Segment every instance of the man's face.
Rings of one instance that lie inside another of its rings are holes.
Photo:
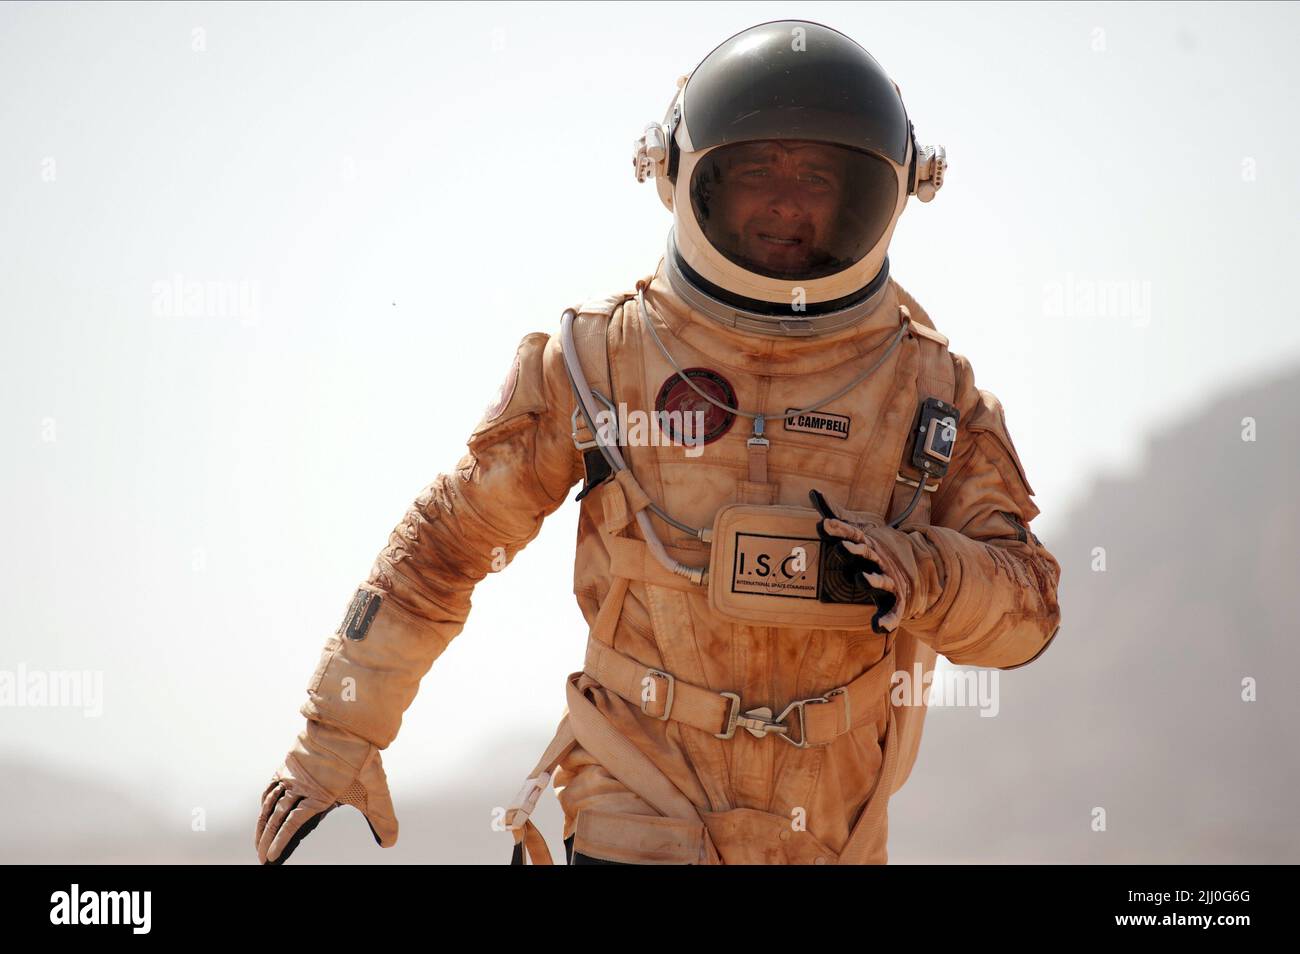
[[[741,144],[728,150],[716,202],[723,233],[734,237],[738,253],[765,271],[795,278],[806,275],[827,258],[845,187],[845,156],[833,146],[795,141],[772,140]]]

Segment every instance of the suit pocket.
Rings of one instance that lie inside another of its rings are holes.
[[[587,809],[578,812],[573,851],[597,859],[634,864],[698,864],[703,855],[704,826],[700,822],[665,817]]]

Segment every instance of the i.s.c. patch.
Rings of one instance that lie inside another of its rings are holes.
[[[336,632],[351,640],[363,640],[381,605],[382,595],[364,588],[359,588],[351,601],[342,623]]]

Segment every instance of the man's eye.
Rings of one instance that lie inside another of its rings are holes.
[[[742,178],[757,178],[766,177],[768,174],[768,170],[761,168],[755,168],[742,172]]]
[[[831,181],[818,174],[812,173],[806,173],[800,176],[801,180],[817,186],[827,186],[831,185]]]

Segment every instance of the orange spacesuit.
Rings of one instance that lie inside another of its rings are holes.
[[[768,43],[774,82],[799,84],[798,69],[808,69],[806,99],[826,95],[816,80],[856,56],[844,87],[898,91],[863,50],[829,29],[797,20],[754,27],[718,48],[680,87],[668,120],[638,142],[637,177],[653,174],[676,219],[667,254],[656,271],[621,293],[568,309],[558,330],[524,337],[499,394],[468,441],[468,454],[418,496],[329,639],[301,710],[309,722],[265,793],[256,837],[261,860],[277,864],[334,805],[353,804],[365,813],[380,844],[393,844],[398,828],[380,760],[428,668],[464,626],[474,585],[524,546],[582,480],[574,592],[591,632],[586,659],[565,685],[567,709],[554,740],[507,813],[519,860],[550,861],[549,850],[528,816],[541,790],[554,781],[574,857],[624,863],[885,863],[888,799],[905,781],[918,751],[925,709],[890,691],[896,672],[931,671],[937,652],[957,664],[1014,669],[1038,656],[1059,630],[1058,563],[1029,528],[1038,511],[999,403],[911,297],[889,276],[885,245],[908,194],[934,196],[946,163],[941,150],[921,150],[910,136],[893,144],[898,117],[872,117],[855,133],[832,114],[819,133],[810,106],[783,139],[772,125],[755,127],[738,141],[712,139],[709,125],[732,131],[754,93],[754,49]],[[799,30],[822,64],[786,51],[787,37]]]

